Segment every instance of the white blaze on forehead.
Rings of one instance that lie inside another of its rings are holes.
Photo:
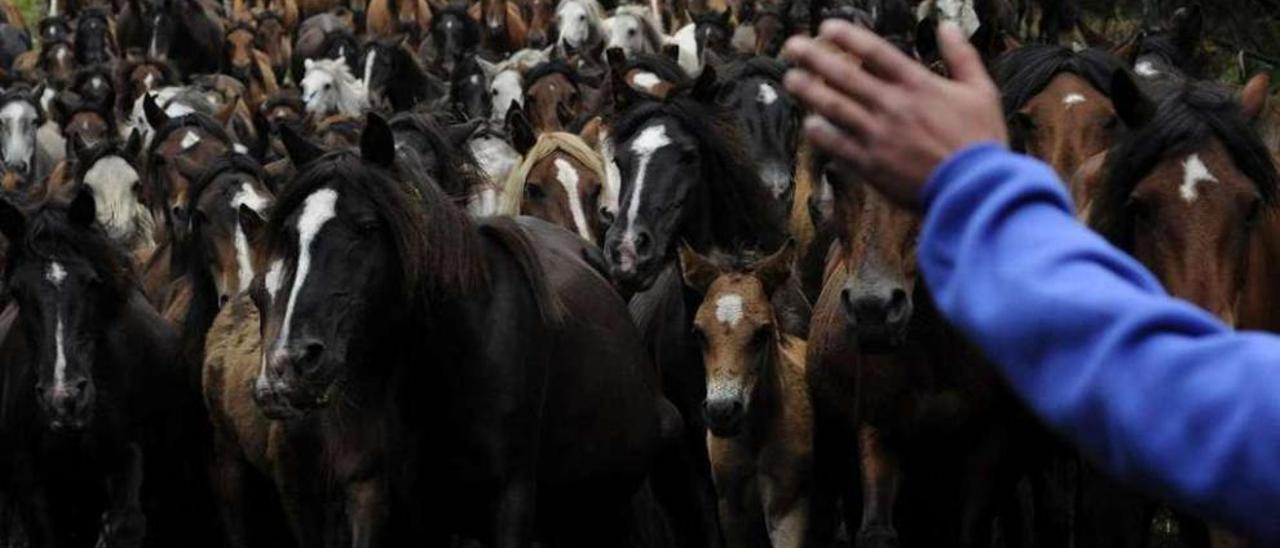
[[[288,341],[292,315],[297,297],[306,281],[311,261],[311,244],[326,223],[335,217],[338,194],[334,189],[324,188],[308,196],[304,202],[302,212],[297,222],[299,256],[292,286],[285,309],[285,314],[278,341],[277,351],[281,351]]]
[[[1135,73],[1141,76],[1149,78],[1155,77],[1160,75],[1160,73],[1154,66],[1152,62],[1148,61],[1140,61],[1135,66]]]
[[[184,135],[180,144],[182,150],[185,151],[197,145],[201,140],[201,138],[196,130],[192,129],[188,129]]]
[[[557,178],[564,189],[569,203],[570,209],[577,231],[581,237],[588,241],[594,241],[588,227],[586,217],[579,192],[579,175],[577,171],[569,161],[563,158],[555,158],[554,163]]]
[[[1086,102],[1087,100],[1084,95],[1077,93],[1068,93],[1063,98],[1063,103],[1068,110],[1074,105]]]
[[[368,89],[371,84],[371,77],[374,64],[376,58],[377,50],[373,48],[368,54],[365,61],[365,66],[363,78],[363,82],[366,89]]]
[[[155,73],[149,73],[144,76],[143,80],[144,88],[149,91],[153,88],[155,79]]]
[[[65,391],[67,361],[64,340],[64,329],[60,311],[55,310],[55,341],[54,392]],[[66,272],[60,263],[54,261],[49,263],[46,272],[46,278],[56,288],[60,288],[62,282],[66,277]]]
[[[772,105],[778,98],[777,92],[772,85],[763,82],[759,84],[759,88],[757,94],[757,101],[764,105]]]
[[[643,194],[646,172],[651,159],[658,150],[671,144],[665,125],[656,125],[645,128],[630,144],[631,152],[638,156],[632,194],[627,215],[627,224],[623,239],[623,243],[635,244],[635,224],[639,211],[639,207]]]
[[[740,322],[743,317],[744,311],[744,302],[742,296],[732,293],[728,293],[717,298],[715,314],[718,321],[730,327],[734,327]]]
[[[273,302],[278,294],[283,282],[284,265],[282,260],[276,259],[270,266],[265,276],[264,284],[269,296],[269,300]]]
[[[1210,171],[1197,154],[1192,154],[1185,159],[1182,163],[1184,171],[1184,177],[1183,182],[1179,189],[1182,199],[1188,203],[1193,203],[1198,199],[1199,195],[1197,183],[1202,182],[1217,182],[1218,180]]]
[[[34,119],[36,115],[34,108],[24,101],[13,101],[6,105],[0,111],[0,117],[6,120],[17,121],[28,117]]]
[[[59,62],[65,62],[70,55],[69,49],[65,48],[61,48],[55,55],[55,56]]]
[[[234,243],[236,251],[239,287],[236,289],[237,293],[243,293],[251,282],[254,276],[251,257],[251,251],[247,237],[238,221],[235,228]],[[267,199],[257,192],[250,183],[244,182],[231,201],[231,208],[238,212],[239,208],[243,205],[260,214],[267,204]]]
[[[634,84],[648,91],[652,92],[662,81],[657,75],[651,72],[643,71],[634,74],[632,80]]]

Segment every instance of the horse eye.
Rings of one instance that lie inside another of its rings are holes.
[[[579,15],[578,19],[581,21],[585,22],[587,19],[585,15]]]
[[[628,32],[628,36],[635,36],[637,32],[636,33],[636,29],[629,29]]]
[[[545,196],[545,194],[540,186],[535,184],[526,184],[525,189],[526,197],[535,200],[542,200]]]

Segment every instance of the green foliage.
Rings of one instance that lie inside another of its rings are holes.
[[[28,27],[32,29],[34,35],[34,30],[42,18],[45,11],[45,4],[44,0],[12,0],[21,12]]]

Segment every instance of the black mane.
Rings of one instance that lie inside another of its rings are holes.
[[[577,70],[570,66],[566,60],[557,58],[537,64],[526,72],[524,76],[524,81],[527,87],[543,78],[555,74],[561,74],[576,86],[580,84],[580,77]]]
[[[1064,46],[1052,45],[1032,45],[1014,50],[1001,56],[996,62],[995,77],[1002,92],[1002,105],[1007,116],[1021,108],[1048,85],[1052,79],[1063,72],[1078,75],[1105,96],[1111,96],[1111,79],[1116,70],[1124,70],[1124,62],[1109,52],[1099,49],[1091,48],[1076,52]]]
[[[411,130],[421,135],[438,155],[442,177],[436,182],[444,192],[453,198],[456,203],[464,204],[471,194],[472,190],[484,184],[484,174],[477,161],[468,149],[456,146],[449,138],[446,132],[431,115],[425,113],[405,112],[396,115],[388,122],[392,130]]]
[[[783,79],[787,69],[786,65],[782,62],[773,58],[761,56],[738,59],[717,71],[718,79],[723,82],[731,82],[759,77],[780,83]]]
[[[1155,117],[1142,127],[1134,130],[1110,149],[1104,166],[1105,180],[1094,191],[1091,226],[1115,245],[1128,250],[1132,244],[1133,220],[1127,204],[1135,187],[1161,160],[1186,154],[1212,139],[1220,140],[1242,173],[1251,179],[1266,207],[1274,207],[1280,194],[1280,181],[1268,150],[1241,111],[1239,104],[1228,91],[1209,83],[1176,82],[1153,87],[1156,109]]]
[[[47,200],[28,213],[24,241],[20,244],[9,242],[7,268],[4,274],[5,286],[11,282],[12,266],[18,262],[17,257],[28,255],[46,260],[77,261],[92,268],[97,275],[110,300],[117,304],[122,303],[137,284],[132,259],[121,247],[111,240],[102,227],[96,222],[87,227],[79,226],[68,219],[68,204]]]
[[[736,122],[727,111],[713,105],[708,105],[688,97],[686,91],[680,90],[663,100],[643,100],[620,114],[612,128],[613,139],[619,143],[630,141],[653,117],[668,116],[673,118],[697,141],[704,165],[704,175],[701,179],[709,186],[708,216],[712,221],[712,236],[715,246],[728,249],[743,248],[776,248],[783,239],[780,229],[769,222],[768,205],[772,198],[766,192],[753,163],[741,155],[746,148],[740,144]]]
[[[622,70],[624,74],[634,70],[641,70],[654,73],[661,80],[680,87],[690,81],[690,77],[684,69],[674,60],[664,55],[647,53],[638,53],[624,63]]]

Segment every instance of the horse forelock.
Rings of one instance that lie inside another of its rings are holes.
[[[533,147],[528,151],[520,164],[512,170],[505,183],[500,214],[519,215],[525,186],[529,175],[536,166],[548,157],[556,153],[564,153],[587,168],[602,184],[605,179],[605,170],[602,157],[577,135],[566,132],[549,132],[541,134]]]

